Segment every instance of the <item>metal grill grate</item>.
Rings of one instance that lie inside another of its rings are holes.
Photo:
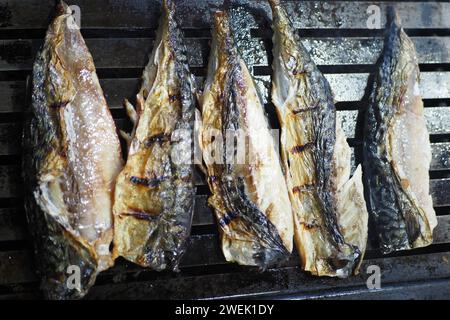
[[[435,243],[429,247],[384,256],[369,246],[360,275],[347,279],[315,278],[301,271],[296,253],[288,261],[261,274],[255,269],[226,263],[220,250],[216,225],[211,211],[206,204],[208,189],[199,173],[196,178],[198,186],[194,222],[189,248],[183,260],[180,274],[148,271],[118,259],[115,267],[101,274],[87,298],[178,298],[247,297],[311,298],[315,297],[382,298],[448,297],[450,286],[450,22],[450,3],[437,2],[396,3],[407,32],[413,39],[419,56],[425,112],[432,145],[431,189],[439,223],[435,233]],[[40,297],[34,270],[22,203],[20,160],[21,113],[25,105],[26,78],[30,73],[34,56],[42,41],[53,10],[54,0],[30,0],[14,1],[0,0],[0,288],[0,299]],[[382,48],[382,30],[371,30],[366,27],[368,5],[377,4],[381,9],[381,26],[388,3],[358,2],[285,1],[286,6],[318,65],[326,75],[335,94],[339,116],[354,152],[353,161],[360,160],[361,132],[357,124],[358,111],[366,107],[366,83]],[[133,99],[138,89],[140,76],[152,46],[159,15],[159,4],[157,0],[106,1],[72,0],[81,10],[82,31],[94,59],[103,88],[118,127],[130,128],[121,105],[123,98]],[[270,10],[266,1],[240,1],[242,10],[236,13],[252,12],[241,21],[242,50],[260,88],[272,126],[278,127],[273,106],[269,103],[271,49]],[[222,0],[197,1],[179,0],[178,13],[186,36],[191,68],[200,86],[205,75],[209,49],[211,12],[222,7]],[[383,272],[382,279],[383,289],[376,293],[369,292],[365,284],[367,265],[378,264]]]

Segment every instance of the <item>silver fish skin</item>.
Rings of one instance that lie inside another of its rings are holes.
[[[292,25],[287,13],[278,0],[270,0],[273,19],[273,58],[272,97],[281,127],[281,156],[294,214],[294,238],[300,257],[303,269],[319,276],[328,276],[345,277],[357,272],[366,248],[368,215],[365,203],[360,166],[350,179],[350,162],[351,152],[340,124],[336,117],[336,111],[330,86],[311,58]]]
[[[135,124],[129,140],[129,151],[126,165],[117,180],[114,207],[115,224],[114,255],[122,257],[139,265],[157,270],[169,269],[177,271],[181,259],[186,249],[192,223],[195,195],[192,139],[194,134],[194,112],[196,104],[194,78],[190,72],[183,37],[175,18],[175,6],[173,1],[165,0],[163,4],[163,10],[156,41],[148,63],[143,73],[141,88],[136,98],[137,102],[136,110],[126,101],[127,110]]]
[[[364,177],[368,195],[367,201],[371,220],[380,249],[384,253],[426,246],[433,242],[433,229],[438,225],[429,190],[429,171],[431,160],[431,148],[423,110],[423,103],[420,95],[419,84],[420,71],[414,45],[402,28],[398,14],[391,6],[388,15],[384,47],[378,69],[375,75],[368,108],[365,114],[364,143],[363,149],[364,161]]]
[[[220,229],[222,250],[227,261],[244,265],[257,266],[262,269],[288,258],[293,246],[293,230],[292,211],[279,159],[259,95],[252,78],[236,47],[235,40],[230,29],[230,18],[227,12],[215,12],[215,24],[205,89],[201,98],[202,124],[199,134],[200,145],[205,162],[209,186],[212,194],[207,202],[213,207]],[[246,143],[241,142],[240,146],[246,146],[244,161],[232,158],[234,151],[234,134],[239,134],[246,139]]]
[[[67,5],[61,1],[57,8],[57,14],[49,27],[43,47],[37,55],[33,68],[31,108],[27,112],[23,140],[23,171],[25,186],[25,207],[30,229],[34,240],[36,262],[42,279],[41,286],[48,299],[75,299],[84,296],[95,280],[98,273],[113,265],[109,247],[113,237],[112,201],[115,179],[122,166],[120,144],[114,123],[98,80],[92,58]],[[70,275],[77,275],[79,270],[80,284]]]

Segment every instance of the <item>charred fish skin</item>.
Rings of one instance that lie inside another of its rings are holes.
[[[115,179],[122,165],[120,146],[114,123],[98,80],[92,58],[67,5],[61,1],[57,8],[57,15],[49,27],[43,47],[36,57],[33,70],[31,106],[27,113],[23,136],[23,174],[25,189],[25,207],[30,230],[34,239],[36,262],[42,279],[41,286],[46,297],[52,299],[74,299],[83,297],[95,281],[96,275],[114,264],[109,249],[113,237],[112,208],[112,196]],[[78,271],[80,276],[79,285],[69,277]]]
[[[362,187],[360,168],[350,180],[350,149],[340,126],[336,119],[336,111],[330,86],[311,58],[305,47],[303,46],[279,0],[270,0],[273,19],[273,65],[272,98],[281,126],[281,153],[290,197],[294,212],[295,239],[302,263],[303,268],[315,275],[346,277],[356,272],[364,254],[367,236],[367,214]],[[353,210],[345,210],[350,206]]]
[[[431,149],[423,112],[423,106],[418,87],[420,73],[414,45],[400,26],[400,19],[392,6],[388,12],[388,21],[382,57],[373,85],[365,120],[364,155],[364,177],[369,196],[368,207],[380,248],[384,254],[398,250],[409,249],[428,245],[432,243],[432,232],[437,223],[429,190],[429,177],[428,172],[431,160]]]
[[[193,180],[194,174],[192,139],[194,130],[194,112],[196,103],[194,81],[189,69],[183,37],[175,19],[175,9],[172,1],[163,1],[163,14],[153,52],[143,74],[142,87],[138,94],[136,111],[128,104],[128,110],[135,125],[130,141],[127,163],[117,179],[114,208],[115,222],[114,252],[116,256],[121,256],[139,265],[157,270],[171,269],[177,272],[179,263],[186,249],[191,227],[194,207],[195,189]]]
[[[201,147],[207,168],[208,182],[212,194],[209,199],[209,203],[214,209],[220,228],[222,250],[227,261],[236,262],[242,265],[258,266],[262,269],[287,258],[292,250],[293,225],[291,208],[279,160],[258,93],[248,70],[237,50],[230,28],[228,13],[219,11],[215,13],[215,26],[205,88],[201,101],[203,123],[199,131]],[[238,161],[228,157],[231,153],[229,139],[234,139],[228,135],[241,131],[247,139],[249,148],[248,155],[256,159],[255,163],[248,161]],[[210,152],[215,146],[224,152],[217,152],[217,159],[210,159]],[[277,185],[277,191],[272,187]]]

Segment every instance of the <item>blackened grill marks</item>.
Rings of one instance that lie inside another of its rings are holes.
[[[56,102],[50,105],[50,108],[53,109],[58,109],[63,108],[70,102],[68,101],[59,101],[61,102]]]
[[[146,245],[146,252],[143,258],[148,264],[156,264],[154,269],[161,270],[167,266],[176,271],[180,261],[186,249],[187,241],[190,233],[194,206],[195,189],[193,179],[195,165],[182,163],[172,157],[172,151],[178,147],[182,150],[191,153],[189,158],[192,159],[193,148],[186,148],[185,145],[191,142],[183,137],[172,140],[172,135],[159,134],[147,140],[147,144],[171,142],[168,151],[169,160],[163,164],[166,177],[156,178],[149,181],[153,183],[165,182],[160,185],[161,190],[166,190],[167,195],[162,197],[163,208],[159,216],[155,230],[149,238]],[[176,122],[175,130],[189,130],[192,139],[195,104],[193,80],[188,67],[186,51],[182,34],[175,19],[175,10],[173,2],[168,0],[163,2],[166,19],[164,28],[168,28],[168,44],[170,48],[169,58],[174,65],[174,70],[170,71],[176,86],[169,96],[169,103],[175,112]]]
[[[153,212],[126,212],[128,213],[123,213],[119,215],[122,216],[130,216],[137,219],[141,220],[150,221],[154,221],[158,219],[159,217],[159,215],[158,215]]]
[[[314,228],[317,228],[317,225],[313,223],[302,222],[301,224],[307,229],[310,230]]]
[[[131,176],[129,180],[130,180],[131,183],[136,185],[140,185],[152,188],[159,186],[159,185],[161,182],[166,180],[170,178],[168,177],[148,178],[143,178],[135,176]]]
[[[223,151],[224,168],[223,173],[220,178],[220,186],[222,190],[222,195],[225,206],[229,211],[233,213],[233,219],[240,218],[246,229],[253,233],[257,238],[255,242],[261,247],[255,251],[253,258],[259,266],[264,269],[271,263],[282,260],[288,256],[288,252],[284,246],[277,229],[272,223],[249,198],[245,190],[245,186],[243,178],[235,175],[237,169],[235,164],[230,164],[226,163],[227,145],[226,141],[223,141]],[[225,47],[227,51],[226,55],[228,59],[226,61],[228,70],[225,76],[223,93],[222,98],[223,107],[222,118],[222,133],[225,134],[226,130],[238,130],[242,121],[240,111],[245,109],[245,100],[241,98],[247,88],[244,82],[240,62],[240,58],[232,42],[232,37],[227,37]],[[224,217],[224,221],[218,221],[221,225],[229,223],[230,219]]]
[[[297,154],[302,152],[306,150],[314,147],[314,143],[313,142],[309,142],[303,145],[297,145],[291,148],[291,153],[293,154]]]
[[[338,254],[347,251],[351,251],[350,255],[344,254],[338,259],[347,260],[351,264],[358,254],[358,250],[349,244],[345,243],[344,238],[337,222],[336,209],[336,202],[331,192],[332,184],[331,184],[333,156],[336,139],[336,111],[333,101],[333,97],[329,83],[317,67],[306,49],[302,44],[298,36],[294,33],[295,40],[298,44],[297,48],[300,53],[302,65],[295,67],[299,70],[304,70],[305,72],[298,75],[297,79],[300,79],[305,89],[315,94],[307,99],[311,101],[306,101],[305,107],[298,110],[294,110],[293,114],[295,115],[306,111],[310,111],[312,135],[308,140],[313,142],[313,149],[309,151],[313,156],[315,167],[316,176],[315,183],[315,189],[317,193],[319,209],[324,221],[324,225],[319,227],[324,229],[324,233],[332,244],[337,250]],[[307,149],[300,146],[296,146],[290,150],[292,154],[301,152]],[[293,192],[301,192],[301,188],[294,187]]]
[[[308,107],[294,110],[291,112],[295,115],[306,112],[314,111],[317,107],[317,104],[316,106]]]
[[[180,100],[180,95],[176,94],[171,94],[173,95],[169,95],[169,102],[172,103],[178,100]]]
[[[162,133],[155,135],[145,140],[144,145],[147,147],[151,147],[154,143],[158,143],[169,142],[172,136]]]
[[[291,112],[295,115],[306,112],[312,112],[316,110],[319,106],[320,104],[318,100],[316,103],[315,103],[311,106],[306,106],[303,108],[294,110]]]

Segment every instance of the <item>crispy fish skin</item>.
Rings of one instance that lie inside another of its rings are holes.
[[[135,122],[135,128],[132,134],[127,163],[117,179],[114,208],[115,222],[114,253],[142,266],[158,270],[169,268],[177,270],[181,258],[185,250],[190,232],[194,207],[195,189],[193,179],[193,149],[191,145],[194,127],[195,93],[193,76],[189,72],[186,51],[180,30],[174,18],[175,13],[172,1],[164,1],[163,14],[154,48],[144,72],[142,86],[137,96],[137,111],[128,105],[128,110]]]
[[[25,207],[31,232],[34,239],[37,264],[42,277],[41,287],[48,299],[73,299],[82,297],[94,282],[97,274],[113,264],[109,248],[113,237],[112,206],[112,194],[116,177],[122,166],[120,146],[114,123],[98,80],[92,58],[67,5],[61,1],[58,7],[58,13],[48,30],[43,48],[38,54],[33,69],[31,108],[28,112],[24,128],[23,151],[23,167],[25,186]],[[67,283],[76,284],[68,278],[74,272],[69,266],[79,267],[81,285],[72,289]]]
[[[262,270],[274,263],[287,258],[292,250],[293,242],[293,230],[292,211],[279,160],[258,93],[246,65],[238,53],[230,29],[228,13],[216,11],[212,46],[205,89],[201,101],[203,122],[199,134],[200,145],[207,169],[208,182],[212,195],[209,199],[209,203],[214,209],[220,228],[222,249],[227,261],[234,262],[244,265],[259,266]],[[234,143],[233,133],[241,132],[247,139],[245,145],[248,149],[247,161],[238,161],[229,157],[234,151],[228,147]],[[218,151],[217,162],[210,158],[214,150]]]
[[[336,112],[330,87],[327,81],[316,66],[294,30],[285,10],[277,0],[271,0],[274,33],[272,98],[281,126],[281,153],[290,197],[294,213],[294,237],[301,259],[302,267],[315,275],[345,277],[357,271],[365,250],[367,238],[367,212],[362,185],[361,168],[357,169],[354,175],[350,180],[350,150],[339,123],[336,119]]]
[[[389,12],[387,29],[382,58],[375,79],[365,120],[364,155],[364,174],[365,184],[368,189],[368,207],[382,253],[388,253],[398,250],[416,248],[431,244],[433,240],[432,234],[437,221],[429,191],[429,170],[431,159],[431,148],[423,111],[423,105],[419,90],[419,78],[420,74],[417,57],[413,43],[400,26],[400,21],[393,8]]]

